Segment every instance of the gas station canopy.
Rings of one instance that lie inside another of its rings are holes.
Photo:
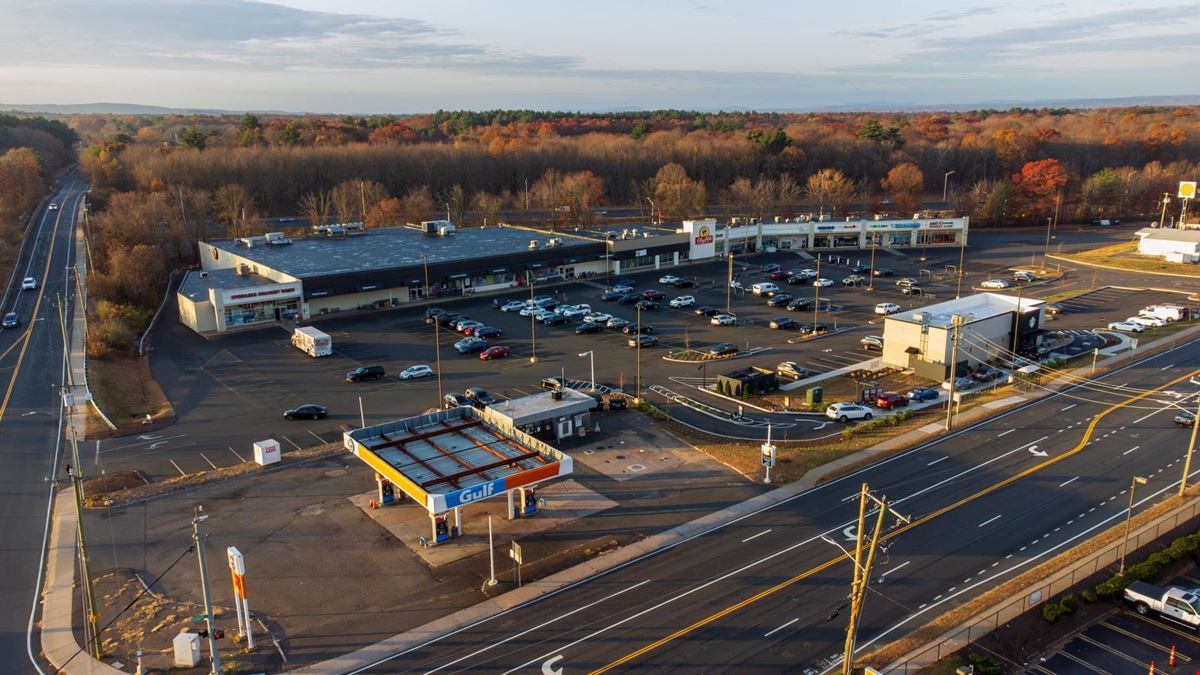
[[[571,473],[574,464],[569,456],[515,428],[504,429],[490,422],[476,408],[460,407],[349,431],[344,434],[344,446],[434,515],[521,487]]]

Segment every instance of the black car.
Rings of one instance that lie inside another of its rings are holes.
[[[465,390],[465,397],[470,400],[473,405],[481,408],[495,403],[496,399],[485,389],[478,387],[472,387]]]
[[[813,301],[808,298],[795,298],[786,304],[786,309],[790,311],[794,311],[811,310],[813,307]]]
[[[869,266],[859,263],[850,268],[853,273],[860,274],[866,272],[870,270]]]
[[[659,309],[659,303],[655,301],[649,300],[641,300],[636,303],[636,307],[641,310],[646,311],[654,311]]]
[[[472,405],[471,400],[464,395],[459,393],[448,393],[443,398],[443,406],[448,409],[452,408],[468,406]]]
[[[642,298],[639,294],[631,292],[623,295],[617,300],[618,304],[625,305],[633,305],[642,301]]]
[[[367,366],[361,366],[347,373],[345,379],[349,382],[358,382],[362,381],[380,379],[385,376],[385,370],[383,366],[379,365],[371,365]]]
[[[692,280],[688,279],[681,279],[673,283],[674,288],[680,289],[693,288],[697,286],[696,282]]]
[[[658,337],[651,335],[638,335],[636,336],[630,337],[627,343],[629,347],[650,347],[658,345]]]
[[[603,324],[595,322],[586,322],[579,325],[575,330],[576,334],[585,334],[596,333],[602,331],[604,327]]]
[[[791,329],[796,327],[797,323],[794,319],[784,316],[780,317],[776,317],[770,321],[769,326],[772,329]]]
[[[727,342],[714,344],[708,351],[709,354],[719,356],[736,354],[738,351],[738,346],[735,344]]]
[[[890,277],[895,273],[891,270],[886,268],[876,268],[873,273],[875,277]]]
[[[560,314],[554,314],[543,319],[542,323],[547,326],[564,325],[568,323],[568,318]]]
[[[860,339],[860,345],[866,350],[883,351],[883,337],[879,336],[870,335]]]
[[[924,295],[924,291],[922,287],[918,286],[907,286],[901,288],[901,292],[906,295],[917,296]]]
[[[473,332],[473,336],[481,338],[499,337],[503,335],[503,331],[497,327],[486,326],[475,329]]]
[[[469,318],[464,314],[446,312],[444,313],[435,315],[436,322],[442,326],[448,326],[459,320]]]
[[[615,281],[613,287],[615,289],[623,287],[629,289],[636,287],[638,283],[636,279],[620,279]]]
[[[432,307],[425,310],[424,316],[426,324],[432,325],[440,315],[448,314],[445,309],[438,307]]]
[[[794,299],[792,295],[788,293],[781,293],[783,292],[772,295],[766,304],[769,307],[781,307],[785,306]]]
[[[18,326],[20,321],[17,312],[10,312],[5,314],[2,321],[3,328],[14,328]]]
[[[809,279],[801,276],[794,275],[788,277],[785,283],[789,285],[805,285],[811,282]]]
[[[801,334],[816,334],[826,332],[828,329],[824,323],[818,322],[811,322],[800,325]]]
[[[285,411],[284,416],[286,420],[305,419],[311,419],[315,420],[327,417],[327,409],[325,406],[316,404],[305,404]]]
[[[634,324],[629,324],[622,327],[621,332],[625,334],[630,335],[637,333],[648,334],[654,332],[654,328],[650,325],[642,324],[640,327]]]
[[[627,293],[614,289],[605,292],[601,294],[600,299],[607,302],[616,301],[622,297]]]
[[[692,310],[695,315],[706,317],[711,317],[716,315],[721,312],[716,308],[708,305],[704,305]]]

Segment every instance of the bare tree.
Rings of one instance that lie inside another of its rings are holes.
[[[329,217],[334,208],[329,192],[318,191],[307,193],[302,196],[298,205],[301,212],[305,214],[312,226],[328,224]]]
[[[824,214],[827,207],[830,214],[838,214],[848,205],[858,191],[858,185],[837,169],[825,168],[813,174],[806,180],[804,192],[807,197],[818,202],[820,213]]]
[[[242,235],[246,217],[253,209],[254,203],[249,191],[243,184],[229,184],[218,187],[213,196],[214,211],[216,216],[227,225],[229,236],[237,237]]]

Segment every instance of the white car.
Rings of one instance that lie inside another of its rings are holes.
[[[1006,289],[1013,286],[1012,282],[1000,279],[991,279],[980,283],[981,288],[996,289]]]
[[[1107,326],[1108,329],[1128,332],[1140,333],[1144,331],[1145,327],[1137,323],[1130,321],[1119,321],[1115,322],[1110,322]]]
[[[505,312],[512,312],[521,310],[527,306],[526,302],[518,301],[510,301],[500,307],[500,311]]]
[[[613,318],[612,315],[604,313],[590,313],[582,319],[586,323],[596,323],[605,324]]]
[[[814,287],[828,287],[834,285],[834,280],[827,278],[819,278],[814,281],[813,284]]]
[[[729,287],[735,289],[743,289],[744,287],[741,281],[737,280],[731,280],[729,283]]]
[[[576,307],[569,306],[566,308],[556,308],[555,313],[559,314],[569,319],[580,319],[591,313],[591,307],[582,306]]]
[[[713,316],[710,320],[710,324],[718,326],[730,326],[736,324],[736,317],[726,314],[720,314]]]
[[[865,406],[852,403],[832,403],[826,410],[826,417],[842,422],[846,422],[852,419],[871,419],[872,415],[871,409]]]
[[[57,210],[58,210],[59,207],[58,207],[57,203],[50,203],[48,206],[48,210],[52,211]]]
[[[25,277],[22,282],[22,290],[33,290],[37,288],[37,283],[35,277]]]
[[[399,378],[402,380],[408,380],[417,379],[430,376],[433,374],[433,370],[427,365],[415,365],[407,368],[400,373]]]
[[[879,315],[889,315],[897,313],[901,311],[901,307],[897,304],[893,303],[879,303],[874,307],[874,312]]]
[[[815,269],[807,268],[800,270],[792,276],[797,277],[801,279],[809,279],[816,278],[818,274]]]
[[[666,275],[659,278],[658,283],[665,285],[673,285],[681,280],[679,277],[672,275]]]
[[[1127,318],[1125,322],[1136,323],[1145,327],[1159,327],[1167,325],[1167,321],[1161,317],[1141,315]]]
[[[674,308],[680,308],[691,307],[696,304],[695,298],[690,295],[685,295],[674,298],[670,300],[669,305]]]
[[[544,321],[551,317],[557,316],[557,314],[550,310],[542,308],[536,308],[533,313],[534,318],[539,321]]]

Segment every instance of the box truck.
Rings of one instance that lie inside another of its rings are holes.
[[[327,334],[313,327],[296,327],[290,340],[295,347],[315,358],[331,355],[332,351],[332,338]]]

